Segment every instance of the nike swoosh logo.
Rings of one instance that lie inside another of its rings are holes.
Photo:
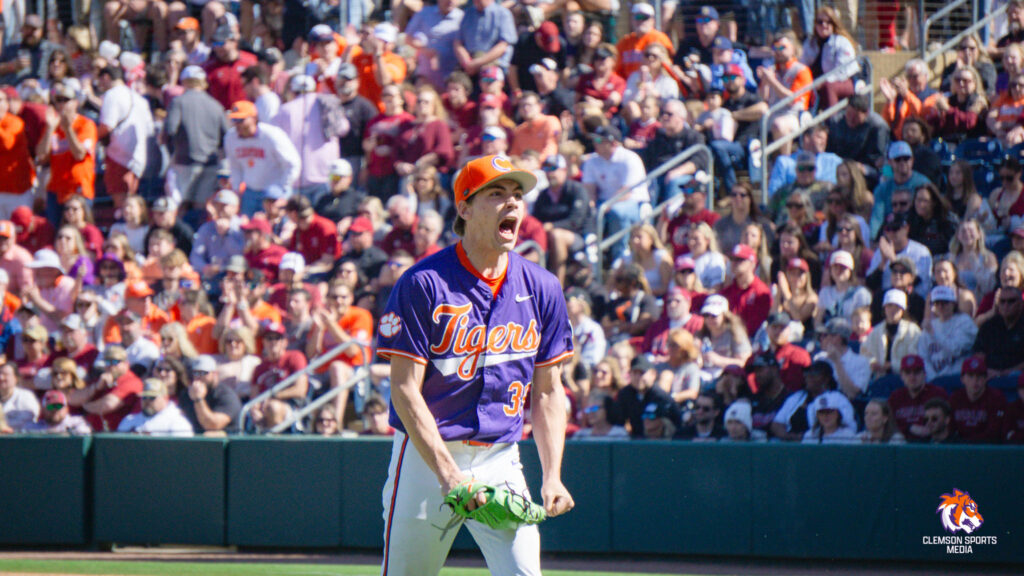
[[[534,297],[532,294],[528,295],[518,295],[518,293],[515,297],[515,301],[518,303],[522,303]]]

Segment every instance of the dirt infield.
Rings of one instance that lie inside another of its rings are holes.
[[[755,576],[813,576],[824,575],[847,576],[872,576],[883,574],[897,576],[947,574],[1012,575],[1018,576],[1022,573],[1019,567],[933,564],[886,563],[846,561],[787,561],[771,559],[740,559],[701,557],[682,557],[628,558],[619,556],[545,555],[543,564],[546,569],[578,571],[582,574],[598,571],[644,573]],[[165,562],[259,563],[346,564],[371,565],[379,563],[379,555],[371,552],[345,554],[303,553],[287,553],[212,548],[146,548],[118,548],[113,552],[80,550],[74,551],[37,550],[33,551],[0,551],[0,560],[160,561]],[[479,554],[456,552],[450,556],[447,567],[485,567]]]

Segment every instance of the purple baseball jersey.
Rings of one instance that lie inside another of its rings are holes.
[[[426,258],[405,272],[395,285],[379,325],[378,354],[386,360],[398,354],[425,366],[422,394],[436,422],[443,439],[502,443],[515,442],[522,438],[523,408],[529,393],[535,368],[557,364],[573,355],[572,334],[561,285],[552,274],[515,253],[509,253],[506,275],[495,297],[489,285],[479,277],[456,244]],[[405,428],[391,405],[390,425],[404,432]]]

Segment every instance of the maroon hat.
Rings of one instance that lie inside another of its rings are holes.
[[[729,64],[725,66],[723,76],[736,76],[745,79],[745,74],[742,68],[737,64]]]
[[[900,367],[900,371],[916,371],[925,369],[924,360],[920,355],[905,355],[901,360]]]
[[[374,230],[372,222],[367,216],[359,216],[354,219],[349,227],[349,231],[353,233],[358,233],[373,232]]]
[[[11,213],[10,220],[14,226],[16,234],[16,240],[20,243],[26,242],[31,235],[33,222],[45,220],[45,217],[35,217],[30,208],[26,206],[20,206]]]
[[[554,22],[546,21],[538,27],[536,32],[537,44],[545,51],[551,53],[559,52],[561,47],[558,29]]]
[[[4,85],[0,87],[0,91],[1,91],[8,96],[9,100],[21,100],[20,94],[18,92],[16,88],[10,85]]]
[[[260,328],[261,336],[271,333],[286,336],[286,329],[281,323],[270,321],[266,321],[261,324]]]
[[[809,273],[809,266],[807,262],[802,258],[796,257],[798,258],[791,258],[787,264],[787,268],[796,268],[804,271]]]
[[[269,222],[265,218],[255,217],[241,227],[242,231],[257,231],[264,235],[270,235],[272,232],[272,228]]]
[[[744,244],[738,244],[732,249],[731,257],[735,259],[738,258],[757,263],[757,256],[754,250],[750,247]]]
[[[690,293],[686,290],[677,286],[672,287],[666,295],[666,298],[675,296],[680,297],[684,299],[688,302],[693,302]]]
[[[44,395],[42,404],[44,408],[48,408],[51,406],[59,405],[62,407],[68,405],[68,402],[65,394],[58,390],[49,390]]]
[[[987,374],[987,364],[983,356],[976,355],[968,358],[963,362],[961,373],[962,375],[971,374]]]

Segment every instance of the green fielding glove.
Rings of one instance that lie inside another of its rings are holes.
[[[458,516],[478,521],[496,530],[515,530],[522,524],[538,524],[546,519],[546,513],[543,507],[508,488],[490,486],[470,479],[459,484],[448,493],[444,501]],[[467,510],[466,505],[480,492],[485,493],[487,502],[473,510]]]

